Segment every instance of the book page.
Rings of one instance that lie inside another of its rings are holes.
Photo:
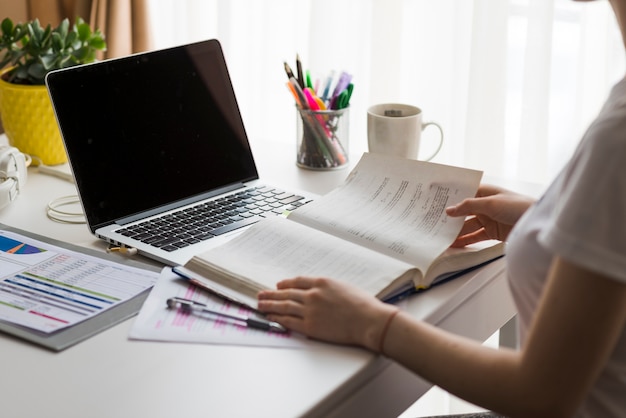
[[[372,295],[376,295],[397,278],[412,269],[411,265],[327,234],[290,221],[284,217],[267,218],[254,225],[248,230],[222,245],[192,258],[185,266],[196,273],[205,275],[208,279],[227,285],[234,290],[253,297],[262,289],[274,289],[278,281],[298,276],[327,277],[355,284]],[[408,283],[412,276],[401,279]]]
[[[326,195],[296,210],[289,215],[290,220],[307,225],[404,261],[418,267],[422,271],[454,241],[463,223],[463,218],[450,218],[445,213],[445,208],[475,195],[482,176],[480,171],[420,161],[403,159],[374,154],[365,153],[344,184]]]

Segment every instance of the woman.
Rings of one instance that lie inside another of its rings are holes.
[[[495,350],[430,326],[347,285],[325,278],[298,277],[280,282],[276,290],[259,293],[259,308],[286,327],[321,340],[362,346],[385,355],[446,390],[475,404],[510,417],[626,417],[626,201],[626,81],[625,77],[613,89],[601,112],[584,136],[571,160],[538,202],[496,187],[481,186],[477,196],[447,209],[448,216],[468,216],[455,245],[462,245],[490,238],[507,240],[507,273],[519,314],[521,347],[519,351],[504,349]],[[626,44],[626,0],[610,0]]]

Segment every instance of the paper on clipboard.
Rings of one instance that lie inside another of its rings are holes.
[[[55,246],[4,230],[0,234],[0,320],[45,334],[53,333],[78,324],[104,312],[135,297],[151,287],[158,277],[154,272],[121,264]]]
[[[280,334],[253,329],[237,323],[230,322],[214,317],[204,317],[186,313],[176,309],[168,309],[166,303],[167,299],[173,297],[179,297],[192,300],[206,304],[209,309],[240,315],[248,315],[252,313],[244,308],[232,305],[228,302],[219,299],[190,284],[171,271],[171,267],[167,267],[162,270],[159,278],[136,318],[129,334],[129,339],[175,342],[222,344],[252,346],[299,348],[310,346],[317,343],[299,334],[292,333]]]

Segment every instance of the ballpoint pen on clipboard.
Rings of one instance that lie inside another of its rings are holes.
[[[169,309],[174,309],[179,308],[185,313],[193,313],[199,315],[206,314],[244,324],[248,327],[271,332],[282,333],[286,333],[287,329],[275,322],[263,319],[259,319],[246,316],[242,316],[230,314],[209,309],[205,304],[184,298],[176,297],[167,298],[166,304]]]

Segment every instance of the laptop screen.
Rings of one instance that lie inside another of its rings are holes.
[[[203,42],[70,68],[49,73],[47,83],[70,162],[90,226],[94,229],[117,219],[200,195],[225,186],[258,178],[257,173],[219,41],[211,40]]]

